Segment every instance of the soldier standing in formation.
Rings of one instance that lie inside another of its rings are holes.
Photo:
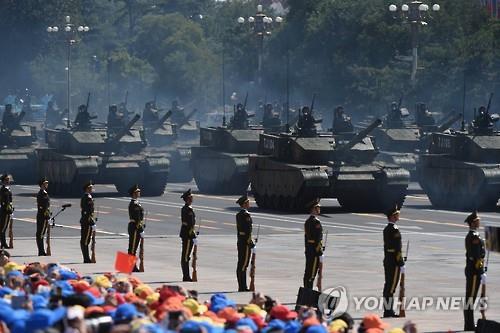
[[[80,205],[81,209],[81,217],[80,221],[81,227],[81,235],[80,244],[83,257],[85,263],[92,263],[89,253],[89,246],[91,239],[92,231],[96,230],[95,229],[94,210],[94,201],[92,195],[93,189],[93,185],[92,181],[88,181],[83,187],[84,193],[81,199]]]
[[[251,251],[255,246],[255,245],[252,239],[252,219],[248,211],[250,204],[248,197],[245,195],[236,200],[242,209],[236,214],[237,234],[237,244],[238,256],[237,269],[238,291],[250,291],[247,286],[247,270],[249,263]]]
[[[144,107],[143,113],[142,120],[143,118],[143,123],[145,123],[145,127],[150,127],[152,123],[157,123],[159,120],[159,115],[154,102],[150,101],[145,104],[145,109]]]
[[[10,248],[6,240],[6,234],[9,229],[12,222],[12,215],[14,210],[12,200],[12,193],[10,189],[10,176],[5,173],[0,177],[0,181],[2,185],[0,189],[0,244],[1,248]]]
[[[323,252],[323,229],[320,221],[317,216],[320,214],[320,206],[319,199],[316,199],[309,204],[310,217],[306,220],[304,225],[305,239],[305,255],[306,261],[303,282],[304,288],[313,289],[314,280],[317,274],[319,266],[319,262],[322,260]]]
[[[129,237],[128,254],[135,256],[141,239],[143,235],[145,227],[144,216],[144,210],[141,205],[139,201],[140,194],[141,192],[139,187],[137,184],[128,190],[131,197],[128,209],[129,213],[129,218],[128,231]],[[139,272],[137,266],[134,266],[133,272]]]
[[[125,126],[124,114],[118,112],[118,108],[117,105],[113,104],[113,105],[109,106],[109,108],[107,120],[107,126],[108,130],[114,133],[115,133]]]
[[[49,196],[47,192],[48,186],[48,181],[44,176],[39,182],[40,189],[37,195],[37,211],[36,220],[37,224],[36,233],[36,240],[38,251],[38,256],[47,256],[44,246],[44,239],[48,226],[49,228],[50,210],[50,200]]]
[[[91,126],[91,120],[97,118],[97,116],[91,116],[89,113],[86,105],[83,104],[78,107],[78,111],[77,115],[75,119],[76,128],[80,130],[90,130]]]
[[[393,209],[389,210],[386,214],[388,220],[388,224],[384,229],[383,233],[384,245],[384,261],[383,261],[385,276],[385,282],[383,291],[384,303],[384,312],[383,317],[398,317],[393,310],[393,296],[399,281],[401,272],[404,272],[405,266],[402,250],[402,243],[401,234],[396,223],[399,219],[400,212],[396,205]]]
[[[466,265],[465,269],[466,283],[466,297],[464,307],[464,331],[475,331],[474,312],[474,303],[477,297],[480,283],[485,283],[486,278],[484,268],[485,244],[478,231],[480,224],[480,219],[476,212],[474,212],[468,216],[465,221],[469,226],[469,231],[465,239],[466,257]]]
[[[194,245],[197,241],[196,236],[195,226],[196,222],[194,210],[191,206],[193,201],[193,196],[189,188],[188,191],[184,192],[181,197],[185,203],[181,210],[181,227],[179,236],[182,240],[181,265],[182,272],[183,276],[183,281],[192,282],[189,270],[189,266],[190,256]]]

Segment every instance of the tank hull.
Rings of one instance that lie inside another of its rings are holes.
[[[500,195],[500,165],[496,163],[477,163],[458,160],[452,158],[448,155],[430,154],[421,155],[418,165],[418,176],[420,185],[429,198],[434,207],[441,208],[470,211],[475,209],[492,210],[496,208]]]
[[[32,148],[27,147],[25,148],[20,148],[0,149],[0,168],[1,172],[5,171],[12,175],[13,179],[16,184],[22,184],[27,185],[36,184],[38,180],[36,151],[34,147]]]
[[[377,156],[376,161],[383,162],[389,164],[394,164],[399,166],[409,171],[410,172],[411,180],[416,181],[418,177],[417,178],[417,173],[416,169],[419,157],[416,153],[409,153],[393,152],[381,151]]]
[[[248,169],[248,154],[244,154],[221,152],[208,147],[191,147],[191,166],[193,171],[193,175],[199,190],[204,193],[217,194],[240,194],[245,193],[249,186]]]
[[[167,182],[169,167],[169,162],[165,155],[144,155],[140,154],[100,156],[94,155],[73,155],[61,154],[51,149],[40,149],[38,153],[38,169],[39,173],[51,179],[50,193],[54,195],[62,195],[79,196],[82,191],[81,186],[84,181],[91,180],[99,184],[113,184],[121,195],[128,196],[128,189],[135,183],[140,184],[143,196],[157,196],[163,194]]]
[[[285,163],[266,156],[251,156],[249,168],[250,179],[254,196],[259,207],[271,209],[290,211],[297,211],[304,210],[308,202],[316,198],[336,198],[343,208],[353,211],[383,211],[396,204],[400,207],[404,201],[409,180],[409,172],[397,166],[388,166],[376,163],[358,166],[331,163],[330,165],[306,165]]]

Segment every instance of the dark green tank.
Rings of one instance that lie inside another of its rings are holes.
[[[36,171],[36,148],[38,147],[36,131],[36,127],[20,124],[25,113],[21,112],[15,122],[8,127],[2,126],[0,130],[0,172],[6,171],[13,176],[15,182],[19,184],[35,184],[38,177]]]
[[[195,110],[181,120],[179,124],[174,124],[166,121],[173,114],[169,111],[155,124],[144,127],[148,144],[148,150],[157,153],[163,153],[168,155],[170,162],[169,182],[190,182],[193,178],[190,161],[191,157],[191,146],[197,145],[199,141],[199,122],[188,119],[197,111]]]
[[[167,180],[169,165],[168,158],[163,154],[150,154],[144,152],[146,142],[141,131],[131,128],[140,117],[136,115],[124,128],[112,136],[108,136],[107,128],[93,128],[89,130],[63,129],[47,129],[45,133],[48,149],[38,149],[39,173],[49,178],[51,183],[49,190],[54,194],[60,194],[77,195],[81,194],[81,185],[85,181],[90,179],[99,184],[114,184],[120,194],[128,196],[128,190],[134,183],[141,184],[142,194],[148,196],[155,196],[163,194]]]
[[[435,133],[431,135],[428,153],[421,155],[418,165],[418,177],[421,186],[434,207],[463,210],[482,209],[494,209],[500,197],[500,132],[494,130],[494,124],[499,118],[497,114],[490,115],[486,108],[481,107],[478,115],[466,131],[452,131],[448,133]]]
[[[259,155],[250,157],[249,171],[253,194],[259,207],[281,210],[304,210],[307,203],[318,197],[327,198],[337,198],[341,206],[349,210],[364,211],[383,211],[396,205],[401,206],[404,201],[409,180],[409,172],[399,166],[374,161],[378,153],[371,137],[366,136],[380,124],[379,119],[359,133],[326,134],[306,135],[306,136],[286,134],[277,135],[267,134],[260,134]]]
[[[263,132],[261,128],[233,129],[225,127],[200,128],[200,146],[191,148],[191,161],[194,178],[200,191],[206,193],[235,194],[241,194],[245,192],[249,186],[248,169],[248,155],[257,153],[259,141],[259,134]]]

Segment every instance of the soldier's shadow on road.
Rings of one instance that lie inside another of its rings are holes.
[[[403,208],[410,208],[418,210],[438,210],[447,211],[454,212],[452,211],[459,212],[469,212],[470,214],[470,210],[466,210],[448,209],[442,209],[433,207],[431,204],[423,204],[425,205],[419,204],[404,204]],[[495,213],[500,213],[500,206],[497,205],[495,208],[489,209],[481,209],[480,212]]]

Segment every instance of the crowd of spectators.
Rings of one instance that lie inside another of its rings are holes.
[[[302,307],[294,311],[270,297],[259,293],[252,293],[249,304],[237,304],[224,294],[216,293],[205,302],[200,300],[197,293],[179,286],[167,285],[155,288],[141,282],[137,277],[130,275],[105,274],[93,276],[83,276],[71,269],[57,264],[30,263],[24,266],[11,261],[8,251],[0,250],[0,333],[6,332],[19,333],[51,332],[78,333],[108,332],[119,333],[131,332],[136,333],[170,332],[189,333],[339,333],[354,332],[354,321],[348,313],[333,319],[324,319],[314,308]],[[363,318],[357,329],[359,333],[416,333],[416,327],[409,321],[403,329],[391,329],[378,315],[370,314]]]

